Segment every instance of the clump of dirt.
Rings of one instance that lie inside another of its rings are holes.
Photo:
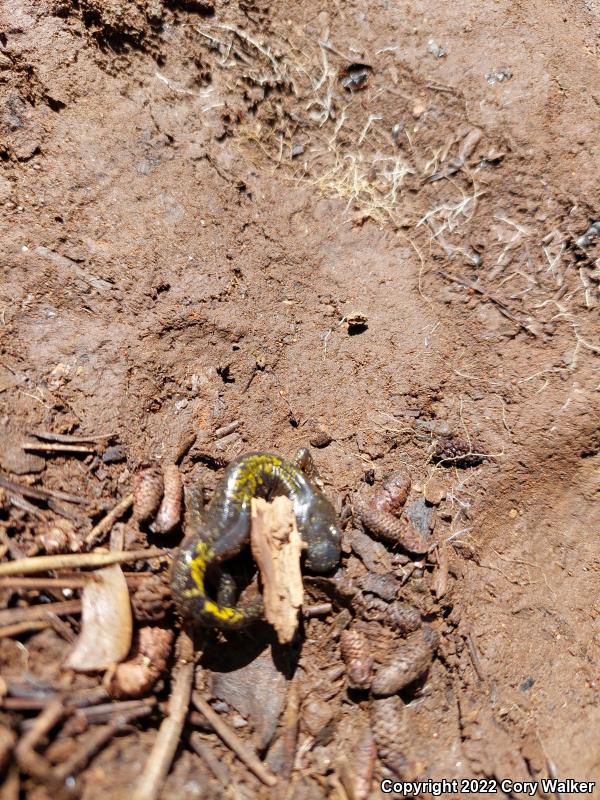
[[[482,23],[479,5],[420,2],[395,7],[314,1],[290,7],[265,2],[21,0],[0,11],[0,211],[4,236],[0,290],[0,547],[4,562],[51,552],[84,553],[97,544],[115,549],[175,548],[186,525],[161,536],[129,513],[128,498],[141,468],[178,464],[188,491],[202,483],[208,500],[226,463],[244,451],[265,449],[287,455],[312,440],[319,474],[344,526],[342,570],[332,578],[306,578],[310,612],[297,646],[281,649],[267,630],[207,636],[196,672],[196,688],[285,785],[291,797],[369,796],[383,777],[534,779],[544,776],[598,781],[597,643],[598,409],[598,143],[590,110],[598,17],[590,5],[569,11],[501,1]],[[47,798],[71,787],[49,781],[71,763],[77,792],[89,800],[130,795],[140,781],[170,694],[176,654],[160,653],[160,668],[120,724],[98,676],[75,675],[62,665],[79,627],[77,573],[71,587],[0,584],[2,688],[0,763],[9,796]],[[272,793],[216,736],[201,713],[191,710],[162,796],[219,797],[234,791],[252,798]],[[424,670],[391,698],[374,699],[361,669],[358,690],[348,686],[342,652],[348,631],[365,637],[376,673],[390,648],[419,632],[402,628],[415,614],[440,640],[420,650]],[[436,548],[421,556],[370,537],[353,513],[398,469],[413,477],[404,517]],[[181,629],[169,602],[165,562],[152,557],[125,569],[139,630]],[[49,723],[36,753],[22,744],[36,717]],[[97,539],[96,523],[121,502],[123,517]],[[40,605],[61,605],[65,619],[44,618]],[[55,705],[72,695],[82,707],[76,714]],[[248,584],[253,574],[243,559],[233,569]],[[78,451],[63,449],[74,437],[88,437]]]

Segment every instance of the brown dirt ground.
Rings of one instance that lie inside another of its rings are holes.
[[[430,571],[408,582],[405,595],[429,615],[442,634],[442,647],[426,682],[409,694],[409,754],[421,776],[523,778],[545,775],[600,781],[598,542],[600,477],[598,308],[600,276],[597,241],[576,242],[598,215],[600,5],[595,2],[350,2],[315,0],[297,4],[212,0],[7,0],[0,10],[0,194],[2,273],[0,288],[2,474],[95,498],[99,514],[129,490],[135,468],[146,457],[164,458],[190,430],[211,430],[239,418],[239,434],[221,448],[197,443],[182,461],[186,484],[202,473],[213,487],[221,464],[247,449],[293,452],[320,425],[333,440],[315,456],[328,491],[339,502],[401,466],[413,474],[413,497],[441,486],[446,498],[438,509],[435,538],[450,541],[450,592],[437,604],[430,595]],[[366,724],[368,700],[329,689],[322,670],[340,663],[337,640],[345,611],[336,606],[333,616],[308,622],[300,659],[300,751],[286,797],[352,796],[340,759],[351,754],[356,731]],[[81,774],[77,789],[85,799],[129,797],[161,721],[158,712],[110,742]],[[261,786],[210,733],[204,737],[225,765],[226,787],[189,748],[187,729],[162,798],[285,796]],[[14,438],[30,428],[116,433],[128,460],[110,465],[97,458],[24,458]],[[70,684],[59,664],[69,644],[52,629],[2,641],[0,652],[5,680],[29,673],[63,687]],[[473,468],[432,465],[432,443],[446,429],[478,442],[492,457]],[[39,551],[39,532],[59,517],[44,509],[42,522],[6,502],[0,525],[26,555]],[[351,62],[370,65],[364,87],[347,90],[340,79]],[[342,320],[353,311],[368,315],[367,330],[351,336]],[[23,775],[20,796],[44,799],[51,792]],[[240,654],[260,650],[257,638],[229,642]],[[123,528],[127,546],[144,544],[131,521]],[[250,718],[241,733],[259,744],[259,725]],[[3,723],[18,730],[24,715],[2,711]],[[86,535],[91,521],[80,517],[73,522],[76,536]],[[473,129],[471,151],[460,161],[461,144]],[[346,550],[346,565],[360,573],[360,561]],[[77,678],[74,686],[95,685],[95,678]],[[158,695],[168,697],[168,674]]]

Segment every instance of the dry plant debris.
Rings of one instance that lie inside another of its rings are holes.
[[[128,587],[120,566],[114,565],[95,572],[83,591],[82,598],[82,625],[79,637],[64,663],[66,667],[79,671],[99,671],[111,668],[126,657],[131,647],[133,624]]]
[[[180,522],[182,513],[183,493],[183,484],[179,468],[176,463],[169,463],[162,466],[155,463],[141,469],[137,474],[135,479],[133,496],[134,516],[141,523],[145,523],[151,520],[150,529],[153,533],[166,534],[172,532]]]
[[[117,665],[113,675],[109,688],[110,696],[121,699],[126,697],[131,698],[141,697],[149,692],[166,669],[174,636],[173,631],[161,628],[145,626],[137,632],[137,639],[132,656],[126,661]]]
[[[176,464],[168,464],[163,467],[164,483],[164,494],[155,519],[150,527],[153,532],[164,534],[169,533],[179,524],[181,515],[183,496],[183,485],[179,469]]]
[[[404,643],[400,644],[391,655],[391,663],[382,665],[378,670],[371,687],[373,694],[378,697],[384,697],[394,695],[421,676],[429,669],[433,659],[439,643],[439,634],[429,626],[423,626],[421,629],[409,635]]]
[[[319,36],[277,35],[269,28],[268,43],[231,26],[207,22],[196,28],[213,71],[235,81],[238,104],[248,112],[240,124],[227,127],[254,160],[262,160],[292,180],[347,201],[348,216],[359,226],[369,219],[388,227],[413,249],[421,263],[419,291],[424,298],[437,293],[440,276],[479,295],[481,304],[492,303],[501,314],[533,338],[551,336],[561,324],[573,341],[574,357],[564,369],[573,373],[584,358],[600,353],[594,311],[599,306],[600,288],[595,265],[585,255],[598,230],[596,221],[578,234],[568,228],[569,205],[556,187],[551,203],[555,210],[544,223],[532,222],[524,209],[529,204],[525,187],[513,181],[519,170],[511,170],[510,146],[482,127],[469,124],[468,103],[459,88],[442,85],[423,77],[399,57],[396,47],[387,47],[372,55],[378,69],[354,61],[332,44],[328,25]],[[470,268],[474,279],[436,270],[435,262],[441,258]],[[262,88],[259,101],[244,92],[248,82]],[[537,181],[539,195],[548,193],[542,176],[528,176],[528,182]],[[515,212],[506,211],[507,171]],[[537,374],[544,388],[548,373],[560,371],[558,366]],[[484,254],[480,250],[470,242],[486,242]]]
[[[194,693],[192,698],[194,704],[198,710],[208,721],[222,740],[226,743],[256,776],[261,782],[268,786],[273,786],[277,783],[277,779],[269,770],[247,744],[230,728],[198,693]]]
[[[177,644],[177,664],[173,675],[172,688],[169,700],[169,710],[160,727],[151,752],[137,785],[133,793],[134,800],[155,800],[159,795],[175,754],[188,710],[193,687],[194,669],[194,650],[192,641],[186,632],[181,632]]]
[[[183,149],[188,133],[169,119],[169,113],[195,121],[196,105],[206,102],[211,92],[218,106],[222,89],[226,103],[220,116],[218,159],[209,141],[202,141],[203,158],[227,185],[235,178],[235,222],[247,227],[244,204],[253,201],[252,215],[259,208],[257,186],[244,186],[244,178],[228,172],[226,161],[232,155],[226,139],[231,139],[257,162],[266,160],[283,179],[316,188],[325,195],[345,198],[349,220],[355,226],[364,226],[365,239],[374,227],[368,221],[386,224],[388,233],[411,245],[423,265],[418,280],[419,296],[432,306],[439,296],[466,304],[471,313],[500,313],[507,338],[520,334],[527,347],[547,345],[556,331],[566,328],[574,344],[573,352],[525,377],[515,394],[532,380],[543,391],[553,373],[570,380],[584,360],[598,355],[596,314],[600,283],[594,249],[599,230],[596,212],[585,222],[570,196],[563,201],[563,216],[558,215],[552,187],[544,182],[544,208],[529,205],[530,198],[503,169],[516,156],[485,127],[473,127],[468,118],[468,100],[459,90],[427,79],[408,66],[394,46],[375,53],[335,45],[336,25],[314,15],[311,34],[293,24],[276,35],[278,20],[275,8],[243,2],[240,7],[248,17],[242,26],[228,20],[234,6],[226,4],[212,16],[203,17],[196,37],[187,22],[180,26],[184,6],[213,10],[210,3],[151,4],[157,31],[163,23],[175,39],[183,26],[197,46],[184,55],[212,85],[200,90],[194,81],[184,87],[150,67],[163,91],[170,92],[168,109],[153,96],[143,96],[148,86],[135,72],[136,91],[152,109],[152,123],[140,116],[134,127],[142,131],[145,125]],[[404,502],[402,485],[384,485],[363,516],[366,529],[380,535],[385,544],[372,542],[365,532],[348,529],[342,570],[310,588],[312,604],[305,606],[306,653],[288,697],[288,713],[280,731],[284,757],[279,761],[282,779],[292,776],[290,791],[300,795],[303,788],[343,797],[368,797],[371,790],[375,740],[381,764],[401,778],[423,773],[425,766],[410,757],[411,741],[419,738],[414,720],[428,704],[442,665],[434,664],[429,684],[423,683],[436,651],[438,626],[443,635],[456,624],[455,615],[441,615],[452,608],[447,595],[452,577],[450,557],[472,529],[470,501],[461,495],[467,477],[457,475],[456,469],[476,466],[491,458],[476,442],[439,434],[431,460],[437,466],[423,465],[423,470],[447,467],[448,492],[423,492],[426,501],[442,509],[436,544],[420,530],[407,534],[400,517]],[[28,369],[27,382],[11,366],[0,365],[0,394],[15,387],[40,410],[23,429],[38,442],[18,440],[16,446],[4,449],[2,467],[13,475],[24,475],[23,484],[7,475],[0,476],[2,513],[11,521],[25,522],[15,535],[0,529],[0,548],[4,561],[0,589],[8,599],[1,613],[0,638],[11,658],[22,660],[23,669],[36,665],[55,632],[67,642],[74,638],[77,620],[59,620],[59,615],[71,617],[79,612],[82,601],[69,595],[94,579],[69,572],[66,578],[16,578],[19,573],[36,575],[51,570],[88,568],[137,558],[136,569],[160,569],[157,559],[165,559],[165,551],[147,549],[124,553],[80,553],[76,558],[72,552],[107,540],[118,519],[127,515],[133,501],[135,522],[152,523],[152,531],[159,533],[175,530],[181,512],[181,479],[174,465],[182,460],[196,435],[183,435],[177,448],[168,447],[167,467],[157,469],[145,500],[137,490],[119,500],[119,486],[128,479],[125,468],[118,476],[90,456],[101,450],[98,438],[31,429],[31,425],[48,425],[51,418],[61,422],[60,430],[74,430],[78,389],[66,381],[71,365],[62,362],[47,374]],[[76,775],[92,756],[122,728],[122,720],[132,720],[149,712],[163,714],[163,703],[132,705],[105,702],[96,693],[94,707],[71,710],[81,700],[79,689],[66,699],[62,685],[19,685],[9,680],[0,686],[3,710],[21,736],[9,735],[0,745],[6,762],[13,751],[24,776],[22,787],[14,763],[8,765],[7,791],[15,797],[29,793],[31,776],[53,788]],[[130,660],[119,665],[109,687],[114,696],[133,696],[151,691],[159,675],[167,671],[172,631],[147,624],[171,619],[163,578],[147,572],[141,584],[135,575],[125,576],[134,597],[133,609],[138,628]],[[240,420],[223,424],[240,413],[235,406],[237,389],[248,396],[250,407],[259,381],[275,378],[278,359],[285,363],[285,356],[266,346],[267,358],[252,355],[250,368],[234,358],[218,365],[218,379],[228,391],[217,391],[208,400],[202,396],[201,424],[212,414],[215,450],[196,449],[194,457],[215,469],[259,433],[250,421],[239,434]],[[161,337],[164,333],[165,351],[151,364],[158,377],[151,391],[140,395],[152,413],[146,414],[149,434],[153,416],[168,415],[172,399],[178,414],[187,403],[194,419],[199,407],[193,394],[199,383],[195,374],[188,393],[178,370],[183,348],[186,360],[197,339],[204,343],[207,324],[196,312],[195,297],[193,314],[159,322]],[[87,32],[107,46],[99,56],[115,81],[130,57],[124,44],[130,36],[142,60],[146,42],[135,26],[144,18],[143,3],[122,3],[117,15],[110,3],[86,0],[80,11],[93,20]],[[111,252],[109,243],[95,250],[99,265],[110,272],[110,281],[95,277],[79,266],[79,255],[68,258],[43,246],[31,247],[30,256],[23,253],[15,271],[20,277],[22,265],[33,253],[87,285],[82,305],[90,319],[102,315],[103,293],[120,293],[119,321],[126,317],[129,286],[119,285],[123,277],[112,265],[128,254]],[[192,680],[190,662],[180,656],[175,670],[165,683],[172,692],[172,704],[157,743],[144,796],[152,797],[164,790],[164,782],[178,742],[186,749],[184,724]],[[211,726],[265,784],[274,782],[249,744],[253,719],[236,719],[221,702],[218,712],[198,694],[194,700],[202,712],[187,713],[189,724],[203,723],[205,730]],[[8,198],[5,209],[13,207],[27,220],[27,205],[38,202],[32,186],[44,187],[45,148],[43,144],[19,156],[9,149],[3,154],[10,179],[0,179],[0,193]],[[226,352],[232,346],[243,352],[248,335],[242,313],[238,330],[222,319],[220,313],[231,291],[252,292],[251,253],[226,289],[209,287],[209,293],[196,306],[210,308],[211,346]],[[446,669],[461,669],[462,687],[445,687],[446,697],[464,692],[470,678],[468,661],[456,642],[464,641],[478,680],[477,693],[486,691],[488,661],[485,649],[479,651],[473,635],[462,632],[462,636],[451,636],[440,645]],[[393,436],[386,431],[385,448],[361,454],[369,482],[378,482],[383,462],[388,467],[398,454],[398,463],[410,462],[420,451],[415,447],[400,448],[406,441],[398,423]],[[369,305],[369,320],[364,313],[352,312],[341,319],[351,333],[366,333],[356,341],[341,336],[358,369],[362,367],[359,349],[352,351],[350,347],[367,341],[391,321],[380,307]],[[46,95],[36,97],[33,78],[43,84],[45,70],[39,72],[24,59],[10,64],[17,39],[27,36],[25,24],[17,37],[10,37],[1,57],[7,78],[29,74],[34,93],[25,97],[28,114],[46,105]],[[44,488],[46,484],[68,486],[73,477],[82,486],[76,467],[86,479],[90,477],[91,494],[102,503],[117,504],[90,532],[91,520],[82,515],[91,504],[95,521],[99,508],[81,496]],[[350,462],[354,456],[336,424],[335,440],[325,428],[313,431],[312,440],[318,447],[334,444],[325,454],[326,471]],[[196,736],[191,746],[206,759],[214,776],[224,785],[239,781],[235,763],[222,758],[218,743],[215,751]],[[171,285],[161,276],[163,251],[148,266],[150,286],[143,288],[154,302],[186,287],[178,286],[176,270],[163,269]],[[62,228],[48,233],[57,240],[56,247],[79,250],[74,240],[78,228],[73,221],[59,217]],[[363,677],[360,670],[371,657],[369,634],[393,646],[389,661],[378,655]],[[477,716],[460,698],[457,702],[461,731],[475,730]],[[21,310],[38,324],[40,292],[34,284]],[[0,324],[9,331],[21,286],[0,310]],[[364,691],[357,702],[344,692],[343,670],[338,659],[338,637],[349,683]],[[125,528],[127,523],[118,526],[109,546],[121,552],[126,537],[144,532]],[[322,337],[324,360],[331,358],[338,329],[334,321]],[[356,758],[338,765],[330,757],[336,739]],[[69,730],[80,736],[84,725],[98,725],[88,740],[76,744],[63,741]],[[128,377],[135,392],[135,380],[153,382],[140,363],[133,363]],[[101,204],[88,195],[79,215],[85,219],[88,208],[102,221]],[[431,392],[427,414],[443,402],[448,383]],[[235,639],[208,642],[227,656],[239,646]],[[66,114],[48,116],[66,119],[74,132],[77,119],[69,116],[76,104],[65,93]],[[318,668],[324,664],[321,682],[310,674],[311,660],[318,647]],[[62,560],[34,558],[41,545],[49,554],[70,551]],[[60,476],[60,461],[76,453],[87,458],[66,462],[74,469]],[[159,170],[150,161],[140,164],[139,176],[151,166],[153,183],[160,184]],[[167,202],[173,210],[180,200],[184,217],[190,210],[184,207],[185,179],[178,197]],[[586,401],[586,414],[592,406],[582,388],[573,383],[573,398]],[[366,695],[375,675],[372,693],[402,692],[382,701]],[[238,785],[242,794],[253,791],[248,773]],[[292,423],[302,431],[305,420],[292,412],[288,399]],[[54,455],[52,460],[22,453],[24,443],[27,450]],[[427,51],[441,58],[443,49],[430,40]],[[331,603],[312,597],[312,590],[330,593]],[[79,8],[68,9],[68,26],[75,25]],[[355,738],[345,736],[344,724],[350,722],[358,733]],[[496,570],[509,584],[523,586],[520,580]],[[47,469],[43,487],[35,484],[35,474]],[[460,373],[461,380],[475,388],[475,376]],[[25,136],[28,122],[6,135]],[[361,307],[361,297],[349,297],[348,308]],[[572,412],[574,404],[569,397],[559,415]],[[483,733],[475,731],[471,745],[477,750]],[[186,327],[199,327],[201,336],[188,337]],[[81,49],[78,69],[85,73],[85,49]],[[44,753],[44,738],[54,735],[58,737]],[[69,309],[57,303],[59,315],[68,320]],[[344,522],[352,526],[350,505],[346,504]],[[522,559],[511,563],[538,569],[536,564]],[[425,399],[421,386],[414,395],[415,405]],[[509,213],[501,207],[502,197],[511,197]],[[332,612],[326,623],[309,616]],[[169,68],[186,66],[170,55]],[[497,186],[508,178],[507,191],[501,196]],[[303,335],[300,322],[294,322],[294,337]],[[52,767],[59,753],[67,754],[59,767]],[[371,730],[363,728],[366,714],[371,713]],[[505,77],[512,75],[508,69],[488,74]],[[597,447],[585,456],[589,463],[597,456]],[[423,626],[422,619],[435,619],[434,628]],[[77,298],[78,286],[70,283],[68,291]],[[170,17],[168,6],[179,5],[175,17]],[[246,655],[254,641],[238,647]],[[93,681],[92,677],[77,675],[68,679]],[[529,767],[538,773],[542,768],[531,759]],[[513,703],[510,713],[517,715],[521,703]],[[161,229],[170,247],[167,222]],[[107,264],[101,265],[101,250],[107,252]],[[341,317],[332,301],[333,320]],[[386,280],[395,278],[392,268],[385,273]],[[172,363],[167,364],[167,352],[176,354]],[[123,85],[123,96],[135,107]],[[440,261],[449,265],[444,271],[437,268]],[[247,369],[240,382],[237,370]],[[339,487],[348,479],[335,477]],[[185,767],[185,756],[174,768]],[[65,13],[65,4],[58,3],[60,14]],[[261,221],[268,231],[270,217]],[[7,360],[16,356],[8,347]],[[574,230],[567,217],[574,214]],[[17,253],[22,242],[14,238]],[[72,186],[79,183],[67,174]],[[289,13],[296,20],[297,8]],[[159,153],[160,144],[150,145]],[[172,374],[161,384],[172,366]],[[240,724],[240,735],[232,729]],[[48,135],[52,124],[46,119]],[[173,140],[171,128],[179,135]],[[210,131],[210,122],[201,131]],[[520,522],[516,509],[515,526]],[[168,301],[163,306],[171,314]],[[364,638],[357,643],[355,633]],[[316,234],[322,233],[315,221]],[[351,492],[349,480],[344,489]],[[119,45],[117,56],[112,45]],[[265,256],[272,263],[272,252]],[[510,433],[505,417],[503,426]],[[427,540],[428,549],[420,550]]]
[[[154,517],[160,505],[164,490],[164,479],[162,470],[159,465],[153,464],[139,471],[136,475],[134,483],[134,514],[137,520],[142,523],[146,522]]]
[[[364,634],[357,630],[346,629],[342,633],[340,639],[340,652],[346,667],[346,675],[349,687],[356,689],[366,690],[370,688],[373,678],[374,662],[370,646]]]

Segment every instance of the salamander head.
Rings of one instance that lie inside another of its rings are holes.
[[[327,498],[319,493],[312,500],[308,520],[305,530],[304,535],[308,545],[305,560],[305,565],[309,570],[320,573],[327,572],[338,565],[341,552],[341,535],[334,508]]]

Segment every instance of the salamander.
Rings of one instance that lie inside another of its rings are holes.
[[[193,624],[228,630],[244,627],[263,615],[263,600],[234,604],[236,587],[232,579],[221,570],[221,565],[238,554],[249,542],[252,498],[271,499],[279,495],[286,495],[292,502],[298,530],[306,546],[304,564],[309,570],[320,573],[329,571],[339,563],[341,536],[334,507],[314,483],[312,459],[308,450],[303,447],[291,462],[269,452],[255,452],[240,457],[230,463],[216,489],[207,512],[202,510],[198,492],[192,495],[190,528],[174,558],[171,577],[172,592],[180,613]],[[216,586],[215,597],[209,593],[209,585]]]

